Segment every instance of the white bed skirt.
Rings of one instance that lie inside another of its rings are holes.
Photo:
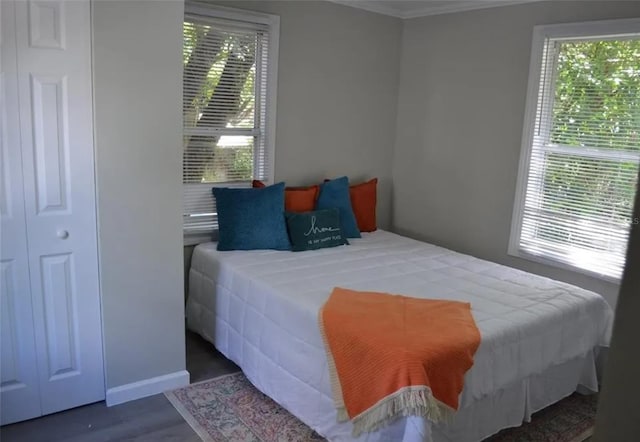
[[[427,437],[425,441],[446,442],[479,441],[505,428],[520,426],[524,421],[529,422],[532,414],[577,391],[584,394],[594,393],[598,391],[598,386],[594,351],[586,355],[548,369],[541,374],[534,375],[491,396],[486,397],[457,412],[453,422],[449,425],[438,425],[433,428],[431,438]],[[406,441],[420,440],[410,438]],[[420,426],[420,419],[415,423]]]
[[[596,362],[596,350],[585,355],[549,369],[540,374],[532,376],[494,394],[472,403],[467,407],[459,409],[451,423],[434,425],[422,418],[412,417],[400,419],[382,431],[370,434],[364,434],[356,440],[343,430],[342,435],[331,439],[332,441],[385,442],[393,441],[412,442],[479,442],[505,428],[520,426],[524,422],[529,422],[533,413],[553,404],[577,391],[584,394],[596,393],[598,389]],[[334,406],[326,397],[305,383],[290,376],[276,365],[266,360],[261,363],[263,370],[259,373],[245,371],[245,375],[256,388],[266,394],[295,415],[295,410],[308,410],[311,403],[316,402],[319,416],[326,413],[320,411]],[[347,425],[337,423],[335,413],[332,421],[313,429],[323,435],[323,429]],[[205,339],[215,345],[214,341],[206,331],[193,329]],[[302,406],[291,407],[291,397],[307,403]],[[236,362],[240,363],[222,349],[217,347],[223,354]],[[281,402],[279,392],[287,392],[286,400]],[[296,416],[303,421],[306,416]]]

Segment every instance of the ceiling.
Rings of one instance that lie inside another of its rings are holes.
[[[337,3],[378,13],[403,18],[410,18],[471,10],[503,6],[529,2],[537,0],[415,0],[411,1],[401,0],[329,0]]]

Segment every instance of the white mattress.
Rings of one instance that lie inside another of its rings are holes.
[[[441,440],[477,440],[509,425],[517,425],[534,411],[571,393],[580,382],[593,390],[597,388],[594,378],[593,350],[608,343],[613,313],[603,297],[589,291],[383,231],[378,231],[350,241],[352,245],[306,252],[260,251],[217,252],[215,243],[200,244],[194,251],[190,272],[187,320],[189,328],[199,333],[225,355],[239,365],[253,384],[329,440],[351,440],[351,423],[337,423],[332,400],[325,354],[317,323],[318,310],[336,286],[359,290],[388,292],[423,298],[470,301],[473,315],[482,336],[472,369],[466,374],[460,416],[470,416],[464,431],[437,426]],[[401,419],[386,429],[358,438],[363,441],[410,440],[430,441],[433,425],[426,420],[411,417]],[[520,410],[508,418],[494,416],[493,423],[476,429],[471,421],[487,421],[487,411],[479,409],[479,403],[495,410]]]

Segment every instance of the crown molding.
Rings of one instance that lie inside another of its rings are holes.
[[[403,10],[390,6],[389,2],[372,1],[336,0],[329,0],[331,2],[380,14],[406,19],[476,10],[521,4],[535,2],[541,0],[484,0],[466,1],[458,2],[454,0],[449,2],[449,4],[439,4],[436,6],[427,1],[421,1],[425,5],[420,8],[413,8],[410,10]]]
[[[355,0],[328,0],[329,2],[351,7],[376,13],[395,17],[400,18],[404,18],[402,12],[388,5],[388,2],[381,2],[373,0],[371,1]]]

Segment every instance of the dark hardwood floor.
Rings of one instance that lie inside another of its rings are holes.
[[[197,442],[201,440],[173,407],[163,394],[160,394],[112,407],[106,407],[105,403],[101,402],[6,426],[0,428],[0,442],[53,442],[58,441],[81,442],[132,441],[166,442],[164,441]],[[191,376],[191,383],[238,371],[238,367],[215,350],[212,345],[193,333],[187,331],[186,344],[187,369]]]

